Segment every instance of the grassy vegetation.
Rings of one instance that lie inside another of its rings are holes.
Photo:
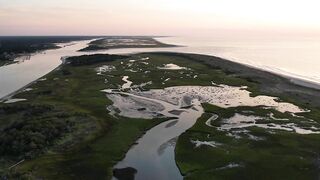
[[[3,156],[13,156],[17,160],[25,158],[30,159],[43,151],[47,146],[51,146],[54,140],[74,130],[75,120],[80,121],[87,118],[80,114],[74,114],[67,112],[62,113],[62,111],[55,110],[53,106],[45,105],[40,105],[22,104],[18,106],[14,106],[10,105],[1,107],[1,114],[5,115],[6,119],[1,118],[2,127],[6,127],[1,131],[0,142],[0,154]]]
[[[99,178],[111,177],[111,167],[123,157],[130,145],[147,129],[163,121],[163,119],[145,120],[133,120],[126,118],[118,117],[118,119],[108,115],[106,108],[111,103],[100,90],[107,88],[116,88],[123,83],[122,76],[128,75],[135,85],[150,81],[154,82],[143,88],[160,88],[175,85],[190,85],[195,84],[210,85],[213,75],[221,82],[226,81],[221,71],[210,71],[200,64],[193,64],[181,58],[173,59],[165,56],[145,54],[132,57],[96,55],[71,58],[67,59],[68,65],[64,65],[46,76],[47,81],[38,81],[29,87],[34,90],[17,94],[14,98],[24,98],[29,100],[9,105],[1,105],[3,115],[1,119],[1,137],[8,140],[2,142],[8,144],[1,155],[6,156],[2,164],[2,170],[6,171],[7,167],[23,159],[28,159],[16,168],[18,172],[32,177],[61,178],[80,177],[87,176]],[[193,70],[170,71],[157,69],[167,63],[176,63],[182,66],[187,66]],[[96,68],[105,65],[115,66],[116,71],[109,72],[102,76],[96,75]],[[138,62],[130,64],[129,60],[134,59],[138,60],[149,56],[153,60],[147,61],[151,64],[147,65]],[[200,75],[202,80],[196,80],[192,77],[199,70],[203,70]],[[238,80],[231,77],[228,81],[240,84]],[[38,114],[32,113],[33,109],[41,109]],[[172,79],[165,84],[161,83],[167,78]],[[13,153],[12,149],[20,149],[20,152]],[[13,141],[8,141],[13,138],[17,140],[18,144]],[[51,130],[55,132],[57,128],[57,133],[52,135]],[[10,133],[12,129],[16,130],[14,134]],[[139,71],[135,72],[128,71],[129,69]],[[109,83],[104,83],[106,78]],[[151,71],[147,75],[145,71]],[[18,124],[21,128],[15,128]],[[26,128],[31,126],[35,129]],[[125,60],[116,60],[120,58]],[[59,174],[55,174],[58,170]]]
[[[3,154],[0,156],[5,157],[1,166],[2,172],[9,174],[9,177],[26,177],[30,178],[43,177],[50,179],[62,179],[90,177],[97,179],[104,179],[111,176],[112,166],[125,155],[125,153],[136,139],[144,133],[148,129],[167,119],[156,119],[152,120],[132,119],[120,117],[116,118],[107,114],[106,106],[112,104],[100,90],[107,88],[103,77],[96,74],[95,68],[105,64],[112,64],[114,60],[105,55],[106,62],[80,66],[65,65],[54,71],[46,76],[47,81],[38,81],[29,87],[34,90],[17,94],[16,97],[25,97],[28,101],[16,103],[11,105],[2,104],[0,109],[5,109],[5,111],[1,111],[1,137],[5,138],[12,135],[8,130],[13,129],[19,133],[14,138],[20,140],[19,137],[24,136],[17,148],[21,151],[15,154],[9,153]],[[32,148],[28,149],[34,133],[37,133],[36,138],[44,136],[46,138],[52,135],[45,126],[50,126],[50,130],[54,130],[55,124],[59,126],[70,121],[71,127],[62,125],[67,128],[67,132],[63,129],[48,142],[39,142],[42,146],[37,149]],[[8,172],[7,167],[23,159],[27,159],[24,163],[16,167],[14,171]],[[38,114],[33,113],[33,109],[38,107],[41,109]],[[26,124],[20,129],[15,128],[20,123]],[[15,147],[6,147],[5,152],[11,151]],[[23,128],[30,127],[30,124],[34,129]],[[121,78],[117,83],[122,84]],[[63,117],[59,116],[63,113]]]
[[[123,59],[128,58],[128,56],[114,55],[107,55],[107,56],[103,54],[97,54],[93,55],[85,55],[73,57],[70,57],[66,59],[66,63],[72,66],[80,66],[96,64],[102,62],[110,61],[114,61],[122,58]]]
[[[240,79],[245,80],[243,85],[248,86],[249,91],[252,92],[252,96],[260,95],[263,94],[272,96],[279,97],[284,101],[293,103],[299,105],[300,107],[312,109],[317,110],[320,106],[320,95],[319,90],[297,85],[293,83],[288,79],[284,77],[265,71],[240,64],[224,59],[218,57],[212,56],[194,54],[172,53],[158,53],[160,54],[169,56],[172,58],[179,57],[190,60],[193,63],[200,63],[207,66],[208,68],[213,69],[219,70],[223,72],[229,76],[236,77]],[[224,83],[228,85],[228,82]]]
[[[249,82],[244,79],[228,75],[219,69],[213,69],[207,66],[200,63],[195,63],[185,58],[167,55],[155,54],[143,54],[138,54],[128,59],[131,60],[137,60],[133,63],[127,62],[116,61],[112,64],[118,70],[116,71],[109,72],[107,78],[109,82],[107,88],[114,88],[116,84],[124,75],[129,76],[129,80],[133,82],[133,86],[152,81],[152,84],[149,84],[142,88],[145,90],[162,88],[174,86],[192,85],[196,85],[211,86],[213,82],[219,84],[227,84],[236,86],[240,86],[244,84],[252,86],[255,86],[255,84]],[[167,70],[160,69],[158,68],[170,63],[176,64],[182,67],[186,67],[189,69],[173,70]],[[142,58],[146,58],[149,57],[149,60],[145,61],[141,61]],[[194,78],[195,74],[198,77]],[[168,82],[164,80],[169,79]],[[149,64],[144,64],[146,62]]]
[[[237,178],[250,179],[313,179],[318,177],[319,146],[318,142],[320,135],[304,135],[283,131],[278,131],[274,134],[262,128],[251,127],[247,128],[253,136],[265,139],[261,141],[252,140],[248,135],[243,134],[241,140],[234,139],[234,137],[228,137],[226,133],[218,131],[214,128],[210,128],[203,123],[212,115],[208,114],[204,114],[194,127],[180,137],[177,145],[176,154],[176,160],[183,173],[187,175],[185,179],[233,179]],[[146,65],[136,62],[131,64],[129,69],[139,72],[126,72],[130,80],[138,84],[149,81],[154,83],[150,85],[147,85],[144,89],[162,88],[181,85],[211,85],[212,81],[217,84],[224,84],[238,86],[246,86],[257,95],[265,85],[258,81],[253,81],[249,78],[220,68],[218,65],[216,68],[201,62],[197,63],[191,58],[169,54],[161,53],[155,53],[153,54],[142,54],[141,57],[150,57],[150,64]],[[287,113],[281,113],[275,110],[265,109],[261,107],[241,107],[224,109],[206,104],[203,106],[208,113],[214,113],[219,114],[221,118],[216,121],[218,127],[221,123],[221,119],[230,117],[237,113],[245,114],[246,110],[254,113],[248,114],[264,117],[268,117],[269,113],[273,113],[276,118],[289,118],[291,122],[308,130],[312,125],[302,118],[294,117]],[[309,106],[301,102],[300,96],[294,96],[289,99],[288,96],[282,96],[283,92],[270,92],[265,94],[276,95],[302,107],[311,109],[311,113],[302,113],[305,117],[310,118],[318,122],[320,121],[320,111],[316,104]],[[190,142],[190,137],[201,140],[210,141],[215,141],[224,144],[222,148],[202,147],[196,150]],[[156,68],[168,63],[173,63],[183,67],[191,68],[189,70],[165,71]],[[241,167],[233,169],[219,170],[213,170],[216,168],[221,168],[228,165],[228,163],[239,163]],[[281,124],[282,122],[265,118],[262,122]],[[149,71],[152,73],[145,75],[139,71],[140,67],[145,71]],[[119,67],[121,71],[125,71],[128,67],[121,69],[119,61]],[[163,81],[169,77],[170,81]],[[115,77],[121,74],[114,74]],[[207,138],[209,133],[211,138]],[[197,78],[193,77],[197,74]],[[282,81],[281,77],[278,81]]]
[[[320,139],[320,135],[303,135],[281,130],[271,131],[261,128],[255,127],[245,128],[251,135],[258,139],[253,139],[245,133],[240,133],[238,139],[229,135],[230,131],[221,131],[216,128],[220,126],[222,119],[231,117],[235,114],[247,110],[254,112],[253,115],[264,116],[266,111],[258,107],[247,107],[223,109],[209,104],[204,104],[205,112],[195,125],[179,137],[176,148],[176,160],[181,172],[185,175],[185,179],[280,179],[316,179],[319,175],[318,163],[319,159],[320,146],[318,142]],[[197,147],[189,140],[213,141],[222,145],[216,147],[204,146]],[[214,127],[210,127],[205,124],[206,120],[211,117],[211,113],[219,114],[219,119],[213,123]],[[283,117],[289,117],[288,115],[282,114]],[[260,121],[269,121],[266,118]],[[231,168],[230,165],[237,165]]]
[[[53,179],[109,179],[112,174],[112,168],[116,162],[122,159],[129,148],[146,130],[166,120],[162,119],[147,120],[143,119],[133,119],[109,115],[105,107],[113,103],[99,90],[117,88],[123,84],[122,77],[129,76],[129,80],[133,82],[133,86],[152,81],[152,83],[140,88],[142,90],[155,89],[183,85],[212,85],[212,83],[239,86],[245,85],[257,93],[261,90],[261,84],[246,77],[237,75],[218,66],[214,67],[205,63],[196,61],[188,56],[180,56],[163,53],[148,53],[129,56],[113,56],[99,55],[75,57],[69,59],[66,64],[47,75],[45,81],[38,81],[30,86],[34,90],[21,92],[13,98],[26,98],[28,101],[18,102],[10,105],[0,104],[0,138],[5,139],[0,143],[10,144],[0,151],[2,158],[0,167],[3,173],[14,179],[18,177]],[[182,173],[186,175],[186,179],[233,179],[237,177],[243,179],[311,179],[317,176],[318,169],[320,147],[318,142],[320,139],[319,135],[300,135],[283,131],[273,134],[260,128],[247,128],[253,136],[264,138],[263,142],[250,139],[247,135],[242,135],[240,139],[235,139],[223,132],[211,127],[206,126],[204,122],[214,113],[221,117],[213,125],[217,126],[221,125],[221,119],[231,117],[236,113],[242,113],[246,111],[253,111],[252,115],[265,116],[271,112],[278,118],[289,118],[289,114],[263,109],[259,107],[242,107],[225,109],[210,105],[204,104],[206,112],[193,127],[181,136],[178,141],[176,151],[176,160]],[[223,144],[215,148],[204,146],[195,149],[190,139],[197,140],[214,141]],[[320,121],[320,112],[317,107],[313,105],[312,112],[304,115],[316,121]],[[189,69],[173,70],[165,70],[157,68],[172,63]],[[115,70],[97,75],[96,69],[104,65],[113,66]],[[238,168],[220,169],[230,163],[240,164]],[[27,160],[9,171],[7,168],[22,159]],[[18,149],[25,144],[27,148],[13,154],[8,153],[13,149]],[[302,120],[298,117],[290,120],[298,124]],[[8,140],[11,135],[18,143]],[[292,102],[299,104],[298,99],[292,98]],[[150,60],[141,60],[148,56]]]

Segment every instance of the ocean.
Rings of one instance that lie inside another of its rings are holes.
[[[300,79],[320,85],[320,37],[293,37],[287,38],[283,37],[273,38],[268,37],[266,38],[261,37],[255,38],[246,37],[237,38],[209,37],[194,36],[184,37],[172,37],[158,38],[161,42],[186,46],[179,48],[175,48],[175,51],[201,54],[212,55],[255,67],[279,74]]]

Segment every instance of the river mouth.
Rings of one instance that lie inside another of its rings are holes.
[[[293,104],[279,101],[278,98],[267,96],[259,96],[251,97],[249,91],[244,87],[236,87],[224,85],[200,86],[175,86],[162,89],[152,89],[145,91],[137,91],[130,87],[132,82],[127,80],[131,77],[125,76],[121,79],[125,82],[121,88],[116,90],[112,89],[103,90],[109,99],[113,101],[113,105],[109,106],[108,109],[113,109],[113,115],[118,115],[133,118],[141,118],[150,119],[158,117],[175,117],[176,119],[164,122],[146,132],[131,148],[127,153],[124,159],[116,164],[114,168],[115,179],[121,179],[128,176],[134,179],[183,179],[175,160],[175,150],[176,142],[179,136],[194,125],[197,120],[204,112],[202,104],[207,103],[223,108],[248,107],[258,107],[264,109],[272,109],[278,112],[291,114],[293,117],[297,113],[307,112],[307,110],[302,109]],[[280,125],[273,125],[267,121],[257,123],[260,117],[251,116],[249,111],[243,111],[242,114],[236,114],[228,119],[221,120],[221,124],[218,128],[211,124],[220,117],[214,113],[205,124],[210,127],[219,129],[221,131],[230,131],[230,136],[236,136],[238,132],[247,127],[256,126],[267,129],[291,131],[301,134],[306,134],[319,133],[318,129],[305,129],[289,123]],[[221,144],[214,142],[200,141],[196,139],[190,139],[196,148],[201,146],[216,147]],[[269,118],[283,123],[287,119],[277,119],[270,113]],[[255,138],[247,132],[250,137]],[[126,173],[131,172],[131,174]]]

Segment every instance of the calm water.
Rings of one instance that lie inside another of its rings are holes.
[[[180,49],[182,50],[180,51],[219,56],[230,60],[250,65],[270,71],[306,80],[320,84],[320,37],[310,38],[273,38],[275,39],[267,38],[249,38],[245,39],[234,38],[236,39],[226,38],[190,37],[170,37],[166,38],[161,38],[161,42],[170,43],[189,46]]]
[[[68,56],[72,56],[84,54],[76,51],[81,48],[87,46],[85,45],[91,41],[80,41],[72,43],[57,44],[64,47],[59,49],[49,50],[31,55],[30,59],[18,63],[0,67],[0,99],[8,95],[25,86],[35,80],[43,76],[54,69],[61,64],[61,57]]]

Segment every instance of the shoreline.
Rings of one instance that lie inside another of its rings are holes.
[[[320,90],[320,84],[311,80],[306,79],[301,77],[301,78],[297,77],[293,75],[292,76],[287,74],[283,73],[260,67],[258,67],[254,65],[246,63],[242,63],[231,59],[220,57],[219,56],[203,54],[199,53],[195,53],[179,52],[179,50],[175,51],[174,47],[181,47],[181,45],[172,45],[172,52],[171,50],[167,51],[158,51],[157,48],[162,48],[160,47],[156,47],[155,46],[154,51],[148,52],[144,52],[114,53],[117,54],[133,54],[154,53],[163,53],[182,54],[193,55],[204,56],[208,56],[213,58],[217,58],[227,62],[231,62],[238,65],[239,67],[242,66],[246,66],[249,68],[254,69],[257,71],[261,71],[273,74],[273,75],[284,78],[291,82],[291,83],[296,85],[299,86],[308,88],[316,90]],[[27,87],[34,82],[38,80],[39,79],[35,79],[35,80],[20,88],[2,97],[0,97],[0,102],[5,100],[13,96],[19,92],[23,89]],[[161,37],[156,36],[151,38],[161,43],[166,43],[161,41]],[[108,51],[104,50],[99,51],[99,50],[92,54],[94,54],[98,53],[109,54]],[[98,38],[96,39],[91,39],[90,43],[91,42],[100,39],[104,39],[102,38]],[[50,70],[47,74],[59,67],[60,65],[54,69]],[[72,42],[78,42],[76,41],[69,41]],[[119,48],[122,49],[128,49],[126,48]],[[34,54],[39,53],[38,51]],[[60,43],[56,43],[54,44],[58,44]],[[138,47],[135,49],[139,49]]]
[[[254,64],[243,63],[226,58],[218,56],[208,55],[211,56],[223,59],[223,60],[230,61],[234,63],[247,66],[254,69],[266,72],[285,78],[294,84],[297,85],[301,86],[318,90],[320,90],[320,82],[318,83],[314,81],[307,79],[301,78],[303,77],[298,77],[298,75],[294,76],[293,74],[291,75],[283,73],[282,73],[279,71],[271,70],[253,65]],[[198,55],[203,55],[208,56],[204,54],[200,54],[194,53]],[[192,53],[190,54],[195,54],[193,53]]]
[[[316,82],[309,79],[303,78],[304,77],[299,77],[299,75],[293,75],[295,74],[290,75],[289,73],[281,73],[281,71],[272,70],[272,68],[266,69],[268,68],[259,67],[252,64],[247,63],[243,63],[219,56],[210,55],[208,56],[212,56],[223,59],[224,60],[229,61],[242,65],[248,66],[248,67],[262,71],[264,71],[275,75],[283,77],[287,79],[293,83],[297,85],[314,89],[319,90],[320,90],[320,82]],[[206,54],[198,54],[199,55],[205,55],[206,57]],[[198,53],[190,53],[192,54],[196,54]],[[282,72],[284,72],[283,70]]]
[[[258,67],[250,64],[238,62],[233,60],[218,56],[198,53],[177,52],[172,51],[156,51],[152,52],[148,52],[128,53],[124,53],[127,54],[148,54],[146,53],[155,54],[163,54],[161,53],[168,54],[177,54],[188,55],[205,56],[215,58],[221,59],[220,60],[228,62],[233,63],[240,66],[245,66],[251,69],[264,72],[269,73],[276,76],[281,77],[286,79],[292,83],[298,86],[300,86],[317,90],[320,90],[320,83],[315,82],[310,80],[297,77],[274,71]],[[183,46],[179,46],[178,44],[178,47],[185,47]]]
[[[60,67],[63,62],[63,59],[67,57],[69,55],[64,55],[66,56],[59,56],[59,61],[57,57],[59,64],[55,65],[56,66],[51,68],[46,69],[46,72],[41,72],[42,74],[42,76],[41,76],[36,79],[31,80],[31,79],[26,82],[22,84],[25,84],[21,86],[15,90],[10,92],[11,93],[4,94],[0,94],[0,102],[2,102],[8,99],[18,93],[25,88],[29,86],[38,80],[55,70]],[[91,42],[93,40],[97,40],[95,39],[90,39],[88,40],[76,40],[68,41],[61,43],[53,43],[54,45],[58,47],[58,48],[43,50],[41,50],[28,54],[32,57],[41,54],[45,54],[48,52],[56,50],[59,50],[63,48],[83,42],[83,41],[87,41]],[[1,72],[1,68],[7,68],[4,66],[0,66],[0,70]],[[8,65],[15,65],[15,63],[12,63]],[[14,61],[16,60],[15,58]]]
[[[164,54],[188,56],[196,56],[209,57],[223,62],[221,63],[230,63],[237,67],[239,69],[243,69],[240,67],[247,67],[246,69],[250,71],[256,71],[258,75],[259,74],[262,73],[271,75],[279,78],[283,78],[293,85],[296,86],[313,90],[318,91],[320,90],[320,84],[306,80],[307,79],[302,79],[287,75],[271,71],[248,64],[236,62],[231,60],[216,56],[210,55],[201,54],[193,53],[171,52],[172,51],[155,51],[154,52],[150,52],[128,53],[121,53],[124,54],[135,54],[133,55],[142,54]],[[56,67],[43,76],[38,78],[24,86],[9,94],[3,97],[0,97],[0,102],[3,102],[9,99],[15,95],[21,92],[21,91],[40,79],[44,77],[48,74],[61,67],[64,63],[64,58],[66,58],[67,57],[62,57],[60,58],[61,64]],[[214,62],[199,62],[202,63],[207,64],[207,63],[211,64]]]
[[[251,89],[253,97],[258,92],[263,94],[268,95],[279,97],[284,97],[288,100],[296,99],[293,101],[300,100],[299,104],[302,106],[307,106],[311,105],[313,106],[320,107],[320,90],[317,85],[311,82],[301,80],[296,78],[278,74],[255,67],[215,56],[199,54],[190,53],[170,52],[149,52],[147,53],[139,53],[142,54],[151,54],[168,55],[187,58],[195,62],[201,63],[210,67],[220,69],[226,73],[246,79],[250,82],[257,83],[259,89]]]
[[[179,51],[160,51],[163,52],[181,53],[186,54],[194,54],[208,56],[212,56],[220,58],[229,61],[243,65],[249,66],[249,67],[264,71],[269,72],[276,75],[281,76],[288,79],[294,83],[298,85],[320,90],[320,81],[315,80],[306,76],[300,75],[293,72],[288,72],[284,70],[279,69],[277,71],[276,67],[272,67],[266,66],[267,67],[262,67],[253,63],[243,62],[239,59],[231,57],[226,57],[218,55],[215,54],[217,53],[213,53],[189,52],[184,50],[182,51],[177,50]],[[167,38],[165,37],[154,37],[157,41],[168,44],[173,43],[179,47],[191,47],[187,45],[189,44],[185,44],[177,42],[172,42],[163,40],[163,38]],[[171,37],[176,37],[174,36],[168,36]]]
[[[18,94],[31,85],[35,83],[40,79],[46,76],[52,72],[58,69],[62,66],[64,65],[65,59],[67,57],[61,57],[60,59],[61,63],[56,67],[50,71],[46,74],[41,77],[38,77],[40,78],[34,80],[26,85],[20,88],[13,92],[9,93],[9,94],[2,97],[0,97],[0,103],[2,103],[8,100],[17,94]]]

